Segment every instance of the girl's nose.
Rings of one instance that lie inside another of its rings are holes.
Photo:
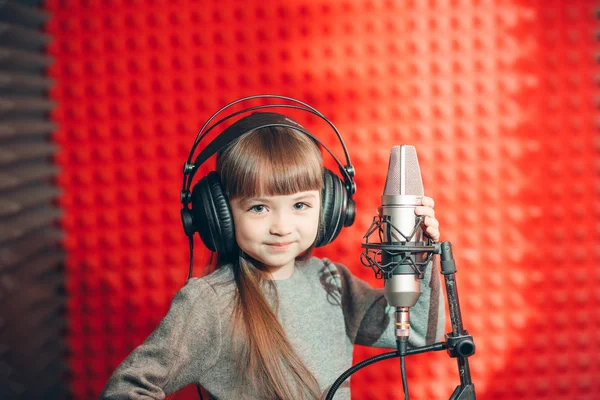
[[[289,218],[288,219],[284,213],[277,213],[274,217],[270,226],[270,234],[279,236],[283,236],[287,235],[291,233],[291,226]]]

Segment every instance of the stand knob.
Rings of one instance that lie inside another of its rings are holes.
[[[472,336],[468,335],[469,334],[465,330],[464,335],[457,336],[453,336],[450,334],[446,334],[446,340],[450,357],[468,357],[474,354],[476,349]]]

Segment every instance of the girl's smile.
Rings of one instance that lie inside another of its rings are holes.
[[[267,243],[267,244],[272,250],[277,252],[281,251],[285,251],[288,249],[289,245],[293,243],[294,242],[283,242],[281,243]]]

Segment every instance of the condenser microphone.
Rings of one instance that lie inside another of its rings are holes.
[[[424,190],[415,146],[401,145],[392,147],[384,191],[382,197],[382,205],[378,210],[378,215],[365,235],[366,241],[362,246],[365,250],[360,258],[362,262],[375,270],[376,276],[384,278],[384,294],[388,304],[396,308],[396,336],[398,341],[407,342],[410,331],[409,308],[415,305],[421,293],[420,286],[426,267],[431,260],[434,248],[424,235],[421,223],[423,219],[415,214],[415,207],[422,205]],[[377,231],[376,242],[369,238]]]
[[[384,243],[396,247],[396,251],[382,252],[382,265],[391,265],[395,267],[385,280],[385,296],[389,305],[397,307],[411,307],[415,305],[420,295],[420,288],[419,269],[412,267],[420,262],[419,255],[407,254],[402,253],[403,247],[410,244],[425,244],[423,240],[423,233],[419,226],[418,218],[415,214],[415,207],[422,205],[424,190],[415,147],[406,145],[392,147],[384,191],[382,197],[382,205],[378,213],[389,223],[384,223],[383,238]]]

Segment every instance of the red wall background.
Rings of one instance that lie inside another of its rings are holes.
[[[381,286],[359,261],[361,239],[380,201],[391,146],[404,143],[416,145],[427,194],[435,199],[443,240],[452,241],[459,271],[457,276],[465,326],[476,339],[477,353],[470,361],[478,399],[600,399],[600,294],[599,249],[598,78],[598,1],[387,0],[191,1],[47,1],[44,7],[54,15],[47,29],[55,39],[49,51],[56,60],[49,73],[57,81],[51,95],[59,105],[52,118],[60,125],[54,139],[62,148],[56,162],[61,166],[66,233],[70,379],[75,399],[96,398],[113,370],[158,324],[187,275],[188,249],[179,220],[181,169],[197,131],[208,116],[231,100],[251,94],[274,93],[302,99],[326,114],[342,132],[357,170],[358,220],[333,243],[317,253],[347,264],[356,275]],[[411,399],[447,399],[458,382],[455,361],[441,354],[415,356],[407,361]],[[353,378],[353,399],[402,398],[397,359],[370,367]],[[299,114],[295,116],[342,156],[333,135],[317,121]],[[380,351],[356,348],[356,362]],[[170,398],[191,399],[197,396],[190,387]],[[209,255],[197,250],[196,276]]]

